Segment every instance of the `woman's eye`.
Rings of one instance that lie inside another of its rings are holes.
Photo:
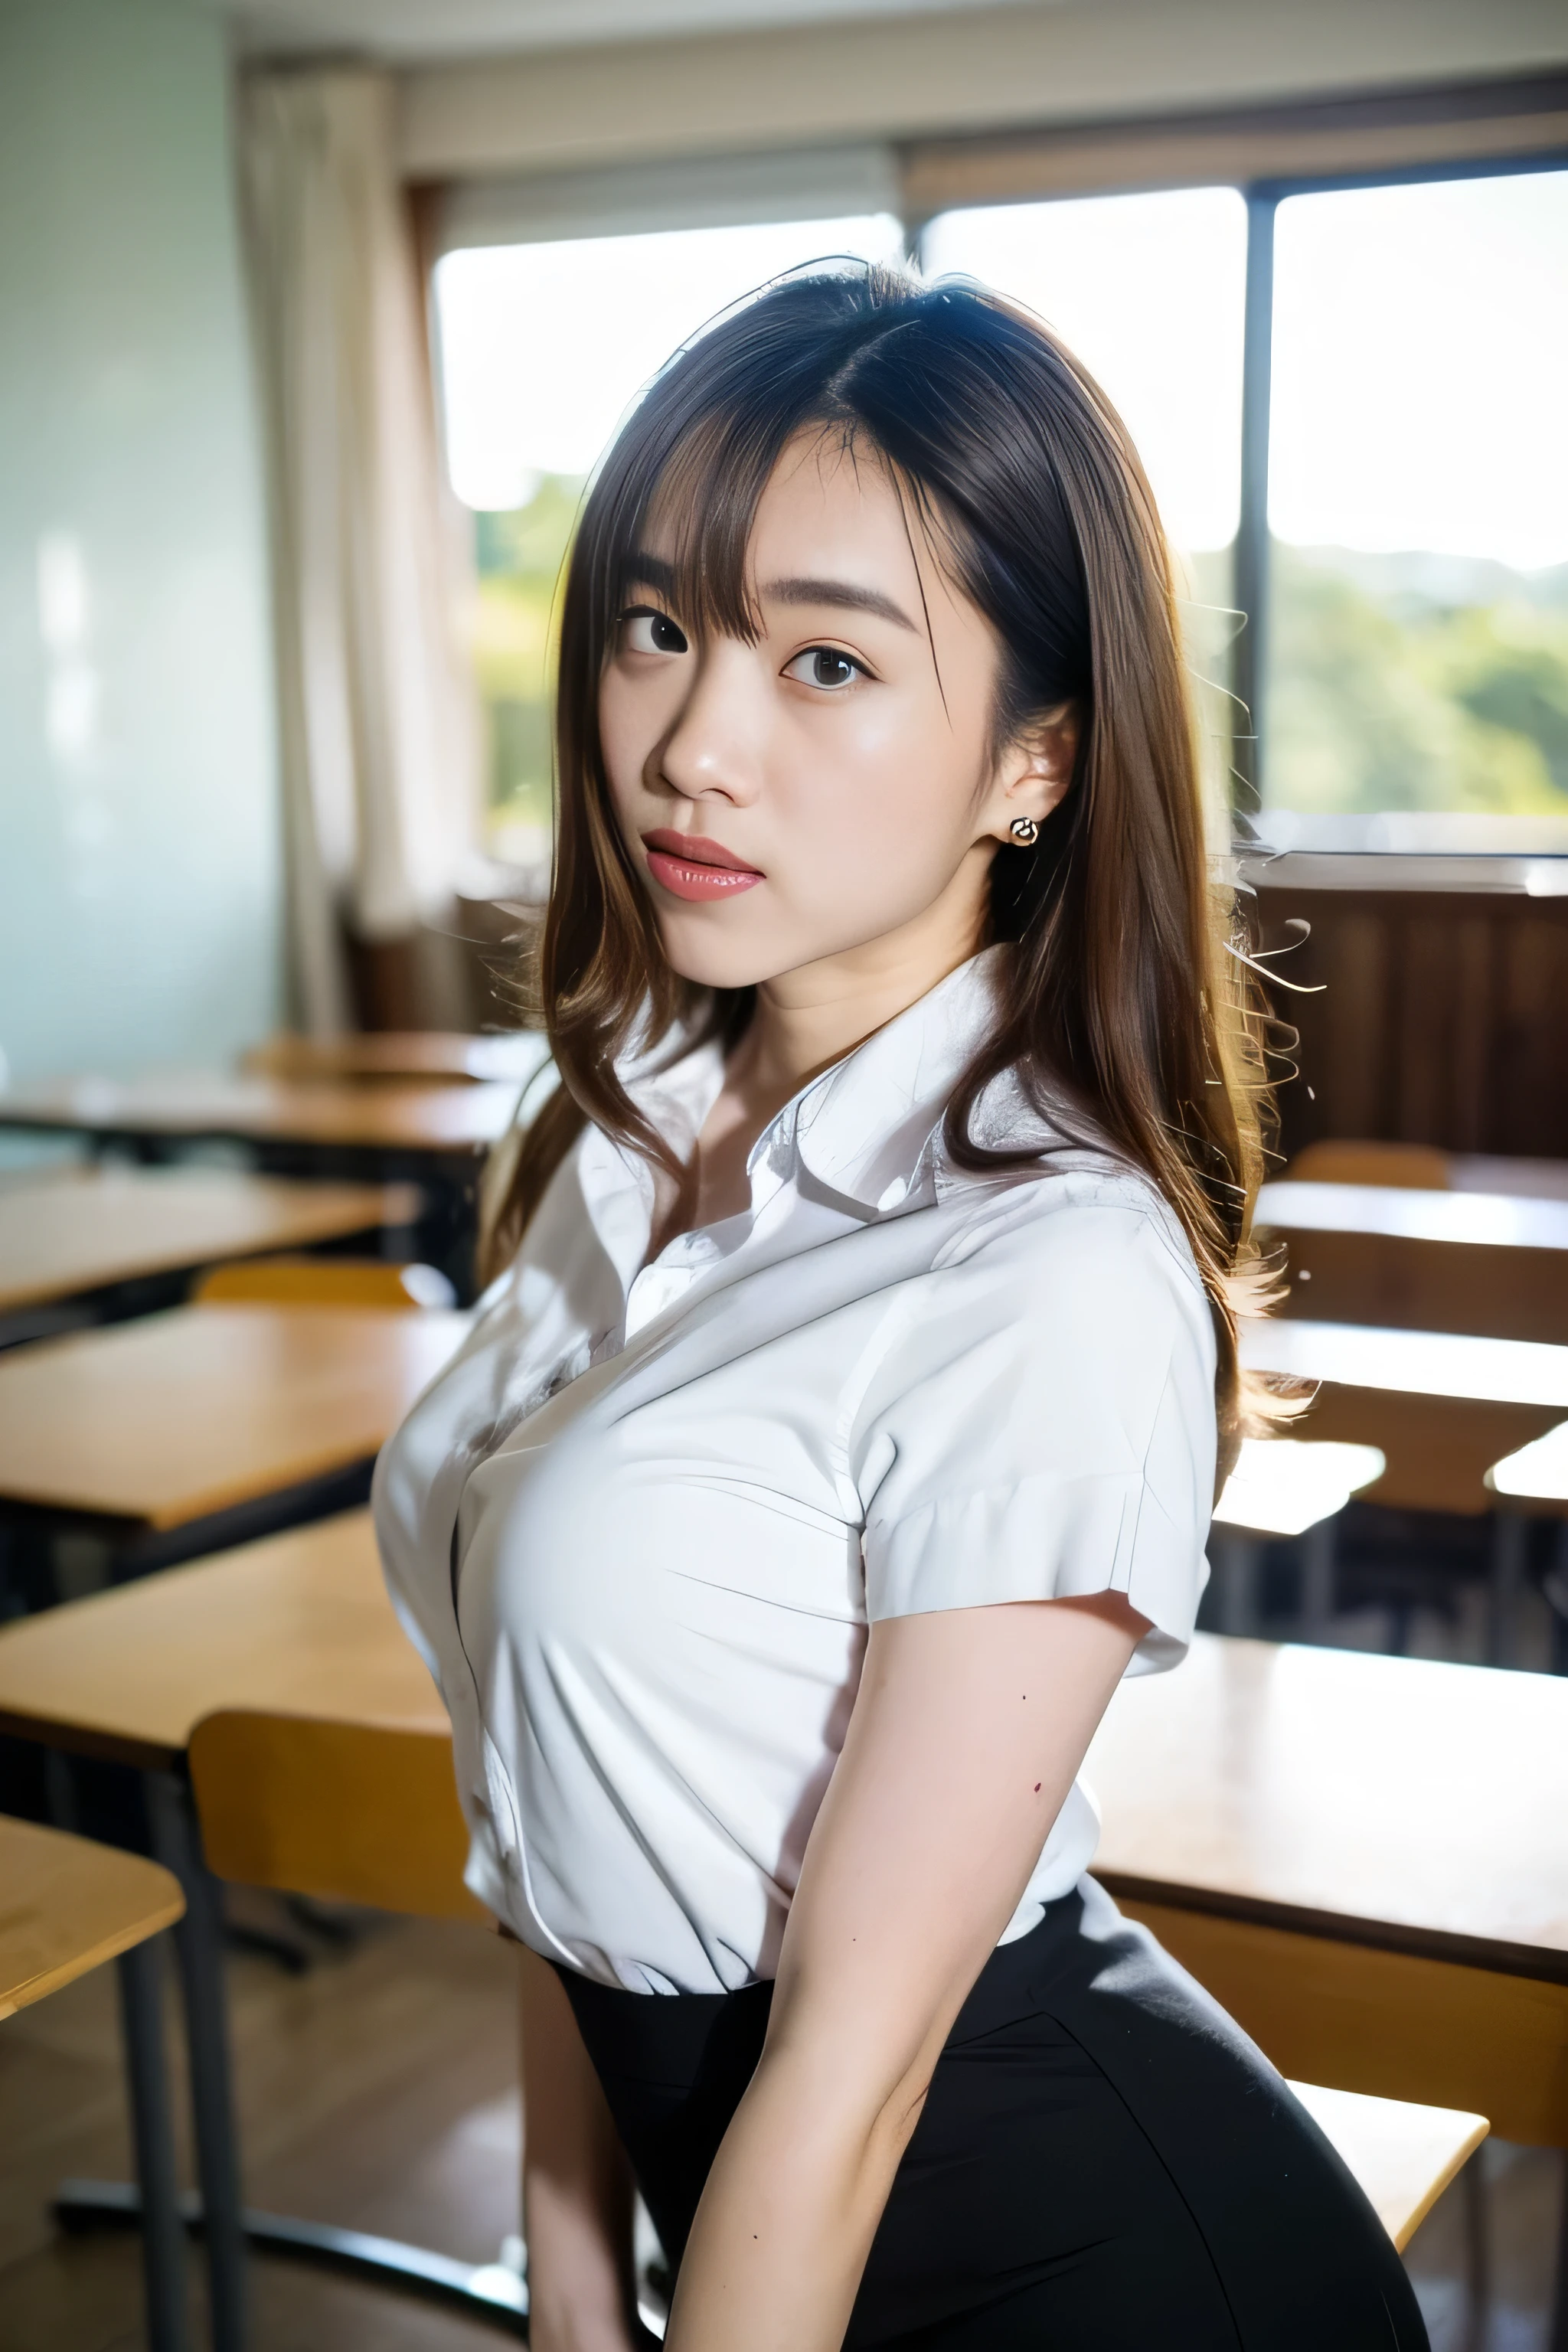
[[[667,614],[653,608],[635,608],[621,614],[622,640],[624,650],[644,654],[679,655],[689,651],[688,639],[676,623]]]
[[[833,689],[846,688],[866,674],[861,666],[850,656],[832,647],[814,647],[799,655],[786,667],[784,675],[816,688]]]

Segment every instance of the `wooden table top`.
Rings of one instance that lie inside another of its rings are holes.
[[[413,1187],[318,1182],[209,1170],[104,1169],[70,1170],[47,1181],[0,1189],[0,1314],[141,1276],[194,1269],[226,1259],[287,1250],[414,1221],[419,1210]]]
[[[1342,1937],[1568,1982],[1568,1678],[1200,1634],[1175,1673],[1133,1678],[1119,1689],[1090,1749],[1087,1771],[1102,1806],[1103,1832],[1095,1871],[1120,1891],[1289,1927],[1317,1927]]]
[[[320,1039],[281,1032],[244,1056],[245,1070],[282,1078],[300,1079],[500,1081],[517,1085],[526,1083],[548,1056],[548,1042],[540,1032],[521,1032],[485,1034],[428,1031],[351,1033],[338,1037]]]
[[[1462,1246],[1568,1252],[1568,1200],[1464,1191],[1427,1191],[1399,1187],[1281,1180],[1262,1186],[1256,1208],[1256,1223],[1271,1229],[1319,1233],[1353,1233],[1402,1240],[1438,1242]]]
[[[1247,1369],[1344,1386],[1535,1407],[1568,1414],[1568,1345],[1443,1333],[1269,1318],[1247,1319],[1241,1330],[1240,1359]]]
[[[1372,1328],[1303,1319],[1272,1318],[1244,1324],[1240,1357],[1247,1368],[1317,1385],[1308,1410],[1289,1424],[1289,1434],[1307,1440],[1373,1444],[1384,1454],[1385,1473],[1363,1490],[1363,1499],[1393,1507],[1476,1515],[1497,1507],[1486,1478],[1492,1466],[1543,1435],[1568,1416],[1568,1346],[1409,1329]]]
[[[1258,1202],[1259,1231],[1283,1244],[1289,1279],[1288,1317],[1506,1338],[1558,1345],[1568,1339],[1568,1200],[1346,1183],[1283,1181],[1264,1186]]]
[[[1152,1899],[1230,1911],[1285,1927],[1323,1926],[1341,1937],[1538,1976],[1568,1979],[1568,1680],[1200,1635],[1180,1670],[1124,1684],[1097,1736],[1088,1765],[1106,1823],[1097,1869]],[[0,1629],[0,1730],[155,1769],[181,1755],[203,1717],[226,1708],[279,1713],[426,1735],[445,1732],[445,1711],[385,1598],[367,1512],[356,1512],[163,1573]]]
[[[0,2018],[11,2015],[169,1926],[182,1916],[185,1905],[178,1883],[167,1870],[145,1858],[18,1820],[0,1815]]]
[[[198,1721],[224,1708],[273,1711],[360,1723],[374,1728],[447,1734],[447,1718],[427,1671],[407,1641],[386,1597],[368,1511],[355,1511],[160,1573],[0,1628],[0,1729],[149,1769],[163,1769],[183,1753]]]
[[[39,1342],[0,1358],[0,1496],[63,1511],[110,1515],[167,1529],[373,1456],[466,1334],[469,1318],[456,1311],[216,1304],[180,1308],[111,1327]]]
[[[1548,1159],[1447,1153],[1428,1146],[1326,1140],[1305,1147],[1287,1167],[1286,1180],[1321,1181],[1320,1168],[1333,1167],[1335,1181],[1370,1182],[1380,1189],[1409,1186],[1418,1190],[1439,1186],[1460,1192],[1568,1201],[1568,1161]]]
[[[0,1128],[163,1139],[209,1139],[436,1154],[468,1152],[489,1146],[508,1129],[516,1108],[520,1088],[512,1082],[361,1084],[352,1080],[288,1081],[262,1076],[178,1073],[122,1082],[88,1076],[43,1082],[0,1093]]]
[[[1458,1191],[1568,1200],[1568,1161],[1545,1159],[1457,1154],[1449,1157],[1448,1171],[1449,1183]]]

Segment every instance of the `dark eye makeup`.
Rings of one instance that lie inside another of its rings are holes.
[[[616,618],[622,648],[629,653],[667,656],[685,655],[689,649],[689,637],[668,613],[650,604],[635,604],[625,608]],[[784,666],[784,676],[821,690],[838,693],[872,675],[864,663],[837,646],[820,645],[805,648]]]
[[[784,675],[821,689],[842,691],[871,675],[865,665],[841,649],[831,646],[817,646],[805,648],[785,666]]]
[[[624,609],[617,618],[617,627],[623,632],[627,650],[670,655],[683,654],[689,650],[687,635],[670,616],[659,608],[647,604],[636,604]]]

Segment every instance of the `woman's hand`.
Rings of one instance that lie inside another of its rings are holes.
[[[1025,1888],[1101,1715],[1146,1626],[1119,1595],[1008,1604],[893,1619],[873,1626],[847,1738],[811,1836],[785,1933],[764,2052],[710,2175],[679,2276],[667,2343],[670,2352],[837,2352],[878,2221],[951,2026]]]
[[[524,2138],[523,2200],[532,2352],[635,2352],[653,2341],[637,2322],[632,2259],[632,2188],[630,2173],[595,2073],[584,2049],[569,2000],[552,1967],[528,1949],[521,1948]]]

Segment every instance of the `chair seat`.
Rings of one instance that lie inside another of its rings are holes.
[[[424,1915],[487,1916],[461,1883],[467,1843],[454,1790],[450,1742],[440,1731],[413,1731],[247,1710],[215,1713],[195,1728],[189,1753],[207,1858],[218,1874],[283,1889]],[[1473,2114],[1296,2083],[1291,2087],[1355,2175],[1395,2243],[1401,2249],[1489,2129],[1487,2119]]]
[[[1487,2118],[1459,2111],[1298,2083],[1289,2085],[1355,2176],[1397,2248],[1404,2250],[1432,2207],[1489,2132]]]
[[[0,2018],[8,2016],[141,1943],[181,1917],[184,1900],[174,1876],[158,1864],[63,1832],[0,1815],[0,1885],[5,1892],[0,1916]]]

